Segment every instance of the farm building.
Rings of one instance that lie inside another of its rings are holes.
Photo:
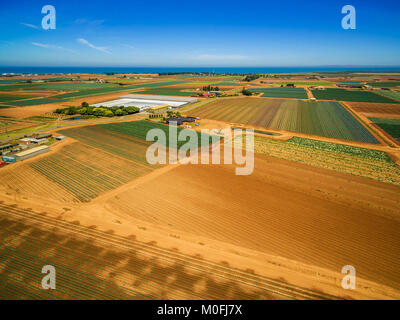
[[[23,160],[42,154],[49,151],[50,150],[48,146],[39,146],[21,152],[16,154],[15,155],[16,160],[20,161]]]
[[[32,139],[34,138],[23,138],[19,140],[19,143],[25,145],[30,144]]]
[[[20,139],[19,142],[24,145],[33,144],[42,144],[47,142],[49,140],[46,138],[39,138],[41,139],[35,138],[22,138],[24,139]]]
[[[163,104],[161,105],[156,106],[149,108],[149,110],[148,111],[153,114],[158,114],[163,113],[169,109],[169,105],[167,104]]]
[[[6,150],[14,147],[18,146],[18,144],[8,144],[0,146],[0,151]]]
[[[186,122],[195,122],[196,118],[192,117],[180,117],[176,118],[169,118],[165,121],[169,124],[174,124],[181,125]]]
[[[187,104],[199,101],[195,98],[186,97],[166,96],[151,95],[131,94],[128,95],[122,96],[119,99],[98,103],[91,106],[96,107],[109,107],[122,106],[127,107],[132,106],[140,108],[142,110],[153,107],[161,105],[167,105],[172,108],[177,108]]]
[[[66,137],[64,136],[56,136],[55,139],[59,141],[66,139]]]
[[[33,137],[36,138],[38,140],[52,137],[52,134],[46,133],[40,133],[42,134],[38,134]]]

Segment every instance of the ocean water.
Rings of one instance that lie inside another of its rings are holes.
[[[176,73],[181,72],[213,72],[217,73],[246,74],[258,74],[269,73],[273,74],[292,73],[328,72],[353,72],[357,71],[364,72],[400,72],[400,66],[388,67],[335,67],[277,67],[42,67],[32,66],[20,67],[0,66],[0,74],[5,73],[24,73],[47,74],[65,74],[74,73],[97,74],[106,72],[113,73],[161,73],[172,72]]]

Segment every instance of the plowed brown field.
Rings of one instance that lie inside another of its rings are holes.
[[[400,118],[400,104],[375,103],[355,102],[347,102],[355,111],[360,113],[368,117],[393,118]]]
[[[400,232],[400,202],[399,197],[400,187],[286,161],[257,155],[254,173],[250,176],[235,176],[232,166],[180,166],[151,181],[132,187],[105,201],[105,208],[124,218],[143,221],[175,230],[175,234],[190,233],[313,265],[338,271],[345,265],[353,265],[360,277],[400,289]]]
[[[153,245],[137,241],[134,236],[124,237],[63,221],[33,211],[6,205],[0,202],[0,239],[3,244],[0,249],[0,298],[7,299],[191,299],[331,299],[336,297],[294,286],[265,277],[245,272],[226,266],[208,262],[200,257],[182,254],[174,250],[166,250]],[[42,274],[39,272],[43,266],[49,264],[56,267],[57,273],[57,290],[43,290],[40,285]]]

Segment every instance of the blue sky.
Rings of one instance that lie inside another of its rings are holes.
[[[187,67],[200,66],[320,66],[324,65],[387,66],[400,66],[400,1],[381,0],[315,1],[235,1],[218,0],[213,2],[191,1],[139,1],[135,0],[57,1],[14,0],[0,2],[0,65],[5,66],[164,66]],[[341,26],[341,9],[347,3],[357,8],[357,30],[343,30]],[[45,30],[41,29],[42,7],[48,3],[56,8],[56,30]]]

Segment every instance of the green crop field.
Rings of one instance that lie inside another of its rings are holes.
[[[42,158],[30,164],[30,166],[52,181],[58,184],[70,193],[77,197],[80,202],[87,202],[105,192],[118,187],[137,177],[149,172],[153,169],[143,161],[138,161],[123,159],[106,152],[103,148],[97,148],[87,144],[75,143],[63,148],[62,152]],[[143,148],[140,143],[137,145],[130,140],[130,149],[137,152]]]
[[[219,86],[221,87],[226,86],[230,87],[228,86],[245,86],[245,84],[242,84],[234,82],[217,82],[219,83],[214,83],[214,86]]]
[[[281,141],[259,137],[255,137],[255,152],[278,158],[307,164],[313,166],[369,178],[388,183],[400,185],[400,169],[388,156],[386,152],[333,143],[318,141],[317,140],[294,137],[286,141]]]
[[[391,99],[387,98],[373,93],[368,91],[348,90],[336,88],[328,88],[324,90],[313,90],[312,92],[315,98],[319,100],[330,100],[343,101],[364,102],[387,103],[396,103]]]
[[[140,84],[136,85],[137,88],[145,88],[162,87],[174,85],[180,84],[187,83],[187,81],[182,81],[176,80],[178,81],[172,81],[156,82]]]
[[[217,82],[213,81],[194,81],[192,82],[187,82],[186,85],[196,87],[201,87],[209,85],[213,85],[211,86],[217,85]]]
[[[77,90],[94,89],[99,88],[114,87],[118,85],[119,84],[111,83],[54,83],[52,84],[35,84],[31,86],[31,89],[38,90],[45,90],[66,91],[73,91]],[[25,88],[24,88],[24,90],[30,90]]]
[[[373,83],[369,83],[367,84],[373,87],[382,88],[396,87],[400,86],[400,82],[371,82]]]
[[[63,99],[69,99],[87,97],[105,94],[124,91],[132,90],[137,88],[137,86],[133,85],[129,85],[131,86],[121,86],[106,88],[91,89],[78,91],[79,92],[73,92],[61,94],[53,96],[52,97],[52,98]]]
[[[400,102],[400,91],[390,91],[382,90],[378,92],[380,93],[379,94],[383,95],[389,98],[396,100]]]
[[[362,83],[358,81],[337,81],[338,84],[342,84],[357,85],[362,85]]]
[[[0,91],[15,91],[19,90],[32,88],[34,86],[31,84],[27,84],[23,83],[25,84],[7,84],[1,85],[0,83]]]
[[[255,88],[249,89],[250,91],[255,92],[259,92],[263,93],[262,97],[266,97],[285,98],[306,99],[308,98],[306,92],[304,88],[282,88],[278,87],[280,88]]]
[[[0,103],[2,103],[12,101],[24,99],[29,99],[34,97],[35,96],[31,96],[21,95],[20,96],[14,95],[8,95],[0,94]]]
[[[74,92],[57,95],[53,96],[53,98],[67,99],[78,98],[93,96],[117,92],[133,90],[143,88],[161,87],[171,85],[185,83],[185,81],[168,81],[170,82],[165,82],[149,83],[133,85],[123,86],[119,86],[107,88],[91,89],[86,90],[82,90],[78,92]]]
[[[336,82],[327,82],[307,81],[303,81],[299,82],[277,82],[272,84],[277,85],[281,85],[285,86],[288,84],[293,84],[296,86],[332,86],[336,84]]]
[[[59,133],[73,138],[90,146],[104,151],[105,152],[142,164],[146,164],[147,162],[145,156],[146,150],[151,143],[135,137],[119,133],[115,131],[107,130],[97,125],[93,126],[90,126],[75,128],[60,130]]]
[[[165,132],[166,138],[166,144],[169,148],[169,136],[170,126],[166,125],[142,120],[144,121],[139,121],[118,123],[102,124],[98,126],[104,129],[117,132],[145,140],[148,131],[152,129],[160,129]],[[183,145],[188,141],[188,139],[184,141],[178,141],[177,146],[179,148]],[[200,132],[196,132],[198,139],[196,142],[199,147],[200,145]],[[184,129],[180,128],[177,128],[178,135]],[[213,136],[213,140],[221,138],[217,136]]]
[[[371,122],[372,121],[381,128],[388,133],[394,138],[398,141],[400,142],[400,119],[396,119],[376,118],[370,118]]]
[[[229,98],[218,100],[189,112],[189,115],[198,117],[230,122],[247,124],[259,126],[267,128],[278,129],[347,140],[351,140],[370,143],[379,143],[341,104],[336,102],[322,101],[318,102],[312,101],[277,99],[251,98]]]
[[[196,93],[194,88],[192,92],[188,92],[182,91],[180,90],[189,90],[191,89],[176,88],[164,87],[162,88],[156,88],[148,89],[143,91],[135,92],[137,94],[141,94],[158,95],[162,95],[181,96],[190,96]]]
[[[367,159],[375,160],[384,161],[392,163],[392,161],[388,155],[385,152],[377,150],[363,148],[341,144],[334,143],[316,140],[304,138],[297,137],[293,137],[286,142],[292,144],[299,146],[307,147],[324,151],[332,151],[359,157]]]
[[[19,106],[28,106],[44,104],[56,103],[61,102],[65,102],[66,100],[59,99],[45,98],[38,98],[40,99],[22,100],[12,102],[8,102],[5,104],[18,107]]]
[[[0,80],[0,85],[3,84],[12,84],[20,82],[25,82],[28,80],[20,79],[16,79],[14,80]]]

